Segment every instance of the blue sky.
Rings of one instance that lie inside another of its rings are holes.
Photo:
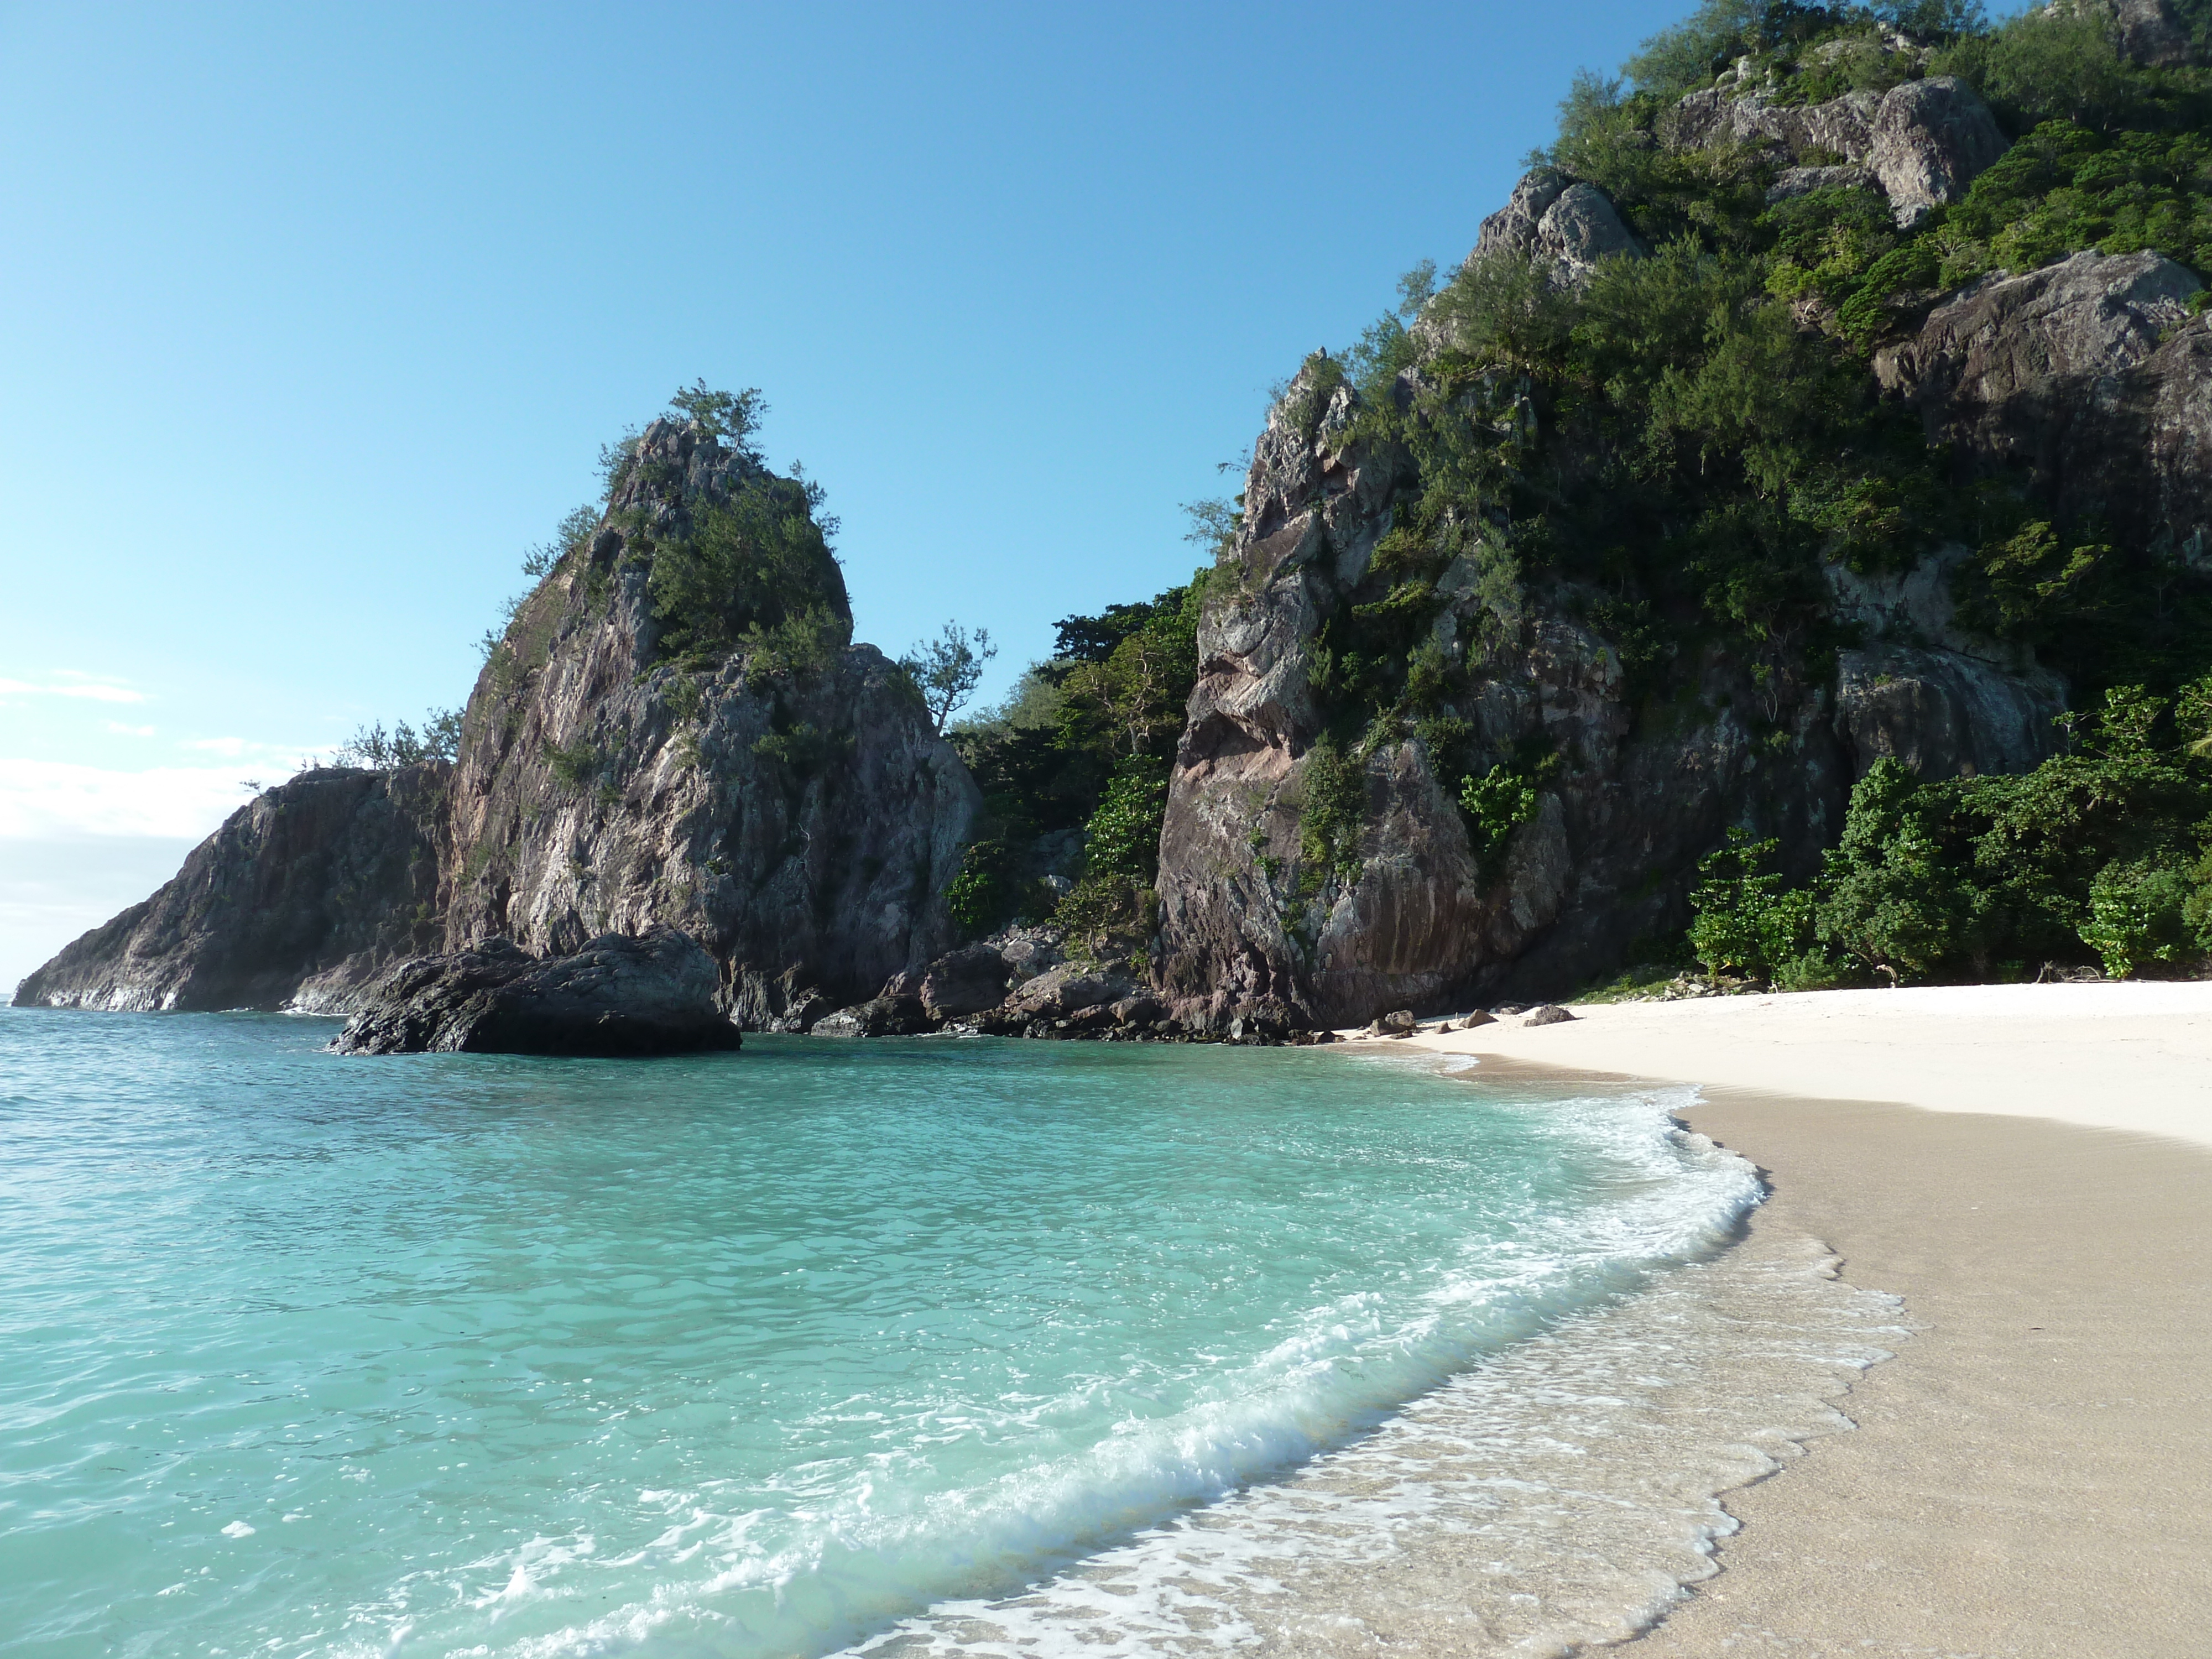
[[[692,379],[765,391],[770,459],[800,459],[827,488],[861,637],[895,653],[954,617],[1002,643],[987,696],[1049,647],[1056,617],[1155,592],[1192,568],[1180,502],[1232,489],[1215,465],[1248,456],[1268,388],[1316,346],[1348,344],[1419,258],[1455,263],[1506,194],[1577,65],[1609,66],[1688,6],[1558,4],[988,7],[0,5],[0,986],[157,881],[246,794],[371,720],[465,701],[500,600],[520,587],[520,557],[594,489],[597,449]]]

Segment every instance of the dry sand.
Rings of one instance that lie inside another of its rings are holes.
[[[1855,1389],[1845,1406],[1858,1431],[1819,1440],[1784,1474],[1727,1498],[1744,1528],[1722,1547],[1719,1572],[1628,1650],[1656,1659],[1735,1656],[2050,1656],[2070,1659],[2212,1654],[2212,983],[1964,988],[1583,1007],[1574,1023],[1528,1029],[1510,1022],[1411,1042],[1522,1062],[1706,1085],[1692,1124],[1760,1164],[1774,1188],[1754,1225],[1814,1234],[1841,1255],[1851,1281],[1902,1296],[1917,1335]]]

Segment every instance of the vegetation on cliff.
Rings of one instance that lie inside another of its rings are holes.
[[[953,741],[984,793],[985,813],[951,895],[955,917],[974,933],[1050,917],[1079,932],[1143,927],[1157,865],[1168,770],[1197,669],[1195,636],[1205,581],[1203,574],[1137,605],[1113,605],[1097,616],[1070,616],[1059,623],[1053,657],[1032,665],[999,709],[954,728]]]
[[[2212,676],[2165,700],[2130,687],[2110,692],[2099,712],[2072,719],[2069,749],[2028,774],[1923,781],[1893,759],[1881,759],[1855,788],[1840,842],[1814,884],[1792,887],[1771,869],[1773,846],[1737,833],[1706,862],[1689,944],[1707,971],[1798,989],[1855,982],[2033,978],[2045,964],[2093,958],[2112,977],[2191,971],[2212,957]]]

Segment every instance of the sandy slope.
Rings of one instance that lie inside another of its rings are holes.
[[[1841,1254],[1854,1282],[1902,1295],[1917,1334],[1856,1388],[1846,1407],[1859,1431],[1820,1440],[1785,1474],[1728,1498],[1745,1528],[1722,1547],[1719,1573],[1629,1651],[1656,1659],[2045,1656],[2073,1659],[2212,1652],[2212,984],[1960,988],[1583,1008],[1576,1023],[1534,1029],[1507,1024],[1410,1042],[1494,1058],[1708,1085],[1691,1123],[1765,1168],[1774,1191],[1753,1225],[1813,1233]]]

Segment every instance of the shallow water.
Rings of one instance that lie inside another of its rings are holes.
[[[1816,1251],[1755,1261],[1725,1249],[1759,1190],[1742,1161],[1673,1128],[1655,1096],[1469,1084],[1415,1056],[993,1042],[750,1040],[744,1054],[629,1063],[459,1056],[340,1060],[320,1052],[330,1023],[255,1016],[106,1016],[0,1010],[0,1654],[813,1655],[843,1648],[1054,1651],[1099,1638],[1124,1651],[1315,1645],[1314,1608],[1352,1629],[1356,1583],[1382,1558],[1432,1585],[1474,1503],[1511,1567],[1447,1600],[1503,1651],[1656,1606],[1723,1522],[1709,1493],[1834,1419],[1824,1401],[1866,1358],[1869,1304],[1823,1277]],[[1498,1480],[1557,1495],[1559,1428],[1571,1416],[1626,1496],[1501,1505]]]

